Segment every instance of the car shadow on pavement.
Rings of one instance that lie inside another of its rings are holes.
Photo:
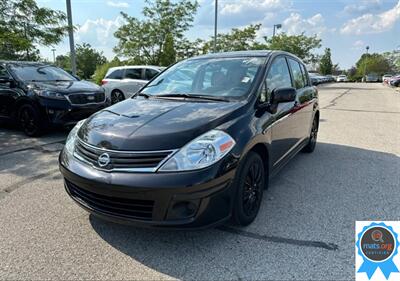
[[[313,154],[298,154],[270,183],[269,189],[265,192],[261,209],[256,221],[248,227],[240,229],[228,226],[200,231],[179,231],[143,229],[106,222],[90,214],[89,220],[95,232],[111,246],[151,269],[175,278],[188,279],[267,279],[273,276],[283,279],[311,279],[342,280],[354,275],[354,224],[356,220],[368,220],[375,219],[388,220],[399,219],[400,207],[397,196],[400,179],[398,171],[400,159],[397,155],[352,147],[326,143],[319,143]],[[317,245],[336,245],[337,247],[321,247]],[[334,269],[326,270],[332,264],[336,264]]]

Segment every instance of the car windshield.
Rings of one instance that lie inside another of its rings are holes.
[[[160,75],[142,90],[141,93],[151,96],[164,96],[173,95],[177,96],[181,95],[186,97],[197,96],[225,99],[238,99],[244,97],[251,89],[262,66],[265,62],[266,58],[260,57],[241,57],[239,58],[215,58],[193,59],[181,62],[173,66]]]
[[[12,72],[21,80],[26,81],[74,81],[77,79],[65,71],[57,67],[49,65],[19,65],[15,64],[10,67]]]

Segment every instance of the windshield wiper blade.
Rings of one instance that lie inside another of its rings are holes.
[[[207,95],[192,95],[184,93],[172,93],[170,94],[156,95],[155,97],[159,98],[168,97],[179,97],[193,99],[199,99],[217,101],[221,101],[228,102],[228,100],[226,99],[216,97]]]
[[[142,96],[148,99],[151,95],[141,92],[139,93],[137,93],[133,96],[135,97]]]

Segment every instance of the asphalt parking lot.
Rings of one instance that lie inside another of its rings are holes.
[[[148,280],[171,279],[202,279],[325,280],[354,280],[354,226],[356,220],[400,220],[400,94],[379,84],[334,83],[320,87],[321,119],[318,145],[314,154],[298,154],[283,171],[274,178],[265,194],[260,213],[254,223],[246,228],[234,228],[228,225],[219,228],[202,231],[165,231],[141,229],[104,222],[88,214],[74,203],[65,193],[61,176],[58,170],[57,158],[66,136],[64,131],[53,132],[39,139],[27,139],[19,131],[9,127],[0,128],[0,279],[133,279]]]

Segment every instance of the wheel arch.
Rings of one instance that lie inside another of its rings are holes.
[[[268,183],[270,174],[270,157],[268,147],[266,143],[258,142],[249,147],[250,148],[246,151],[246,155],[250,152],[254,152],[258,154],[261,158],[263,160],[264,166],[266,183],[266,187],[268,187]]]

